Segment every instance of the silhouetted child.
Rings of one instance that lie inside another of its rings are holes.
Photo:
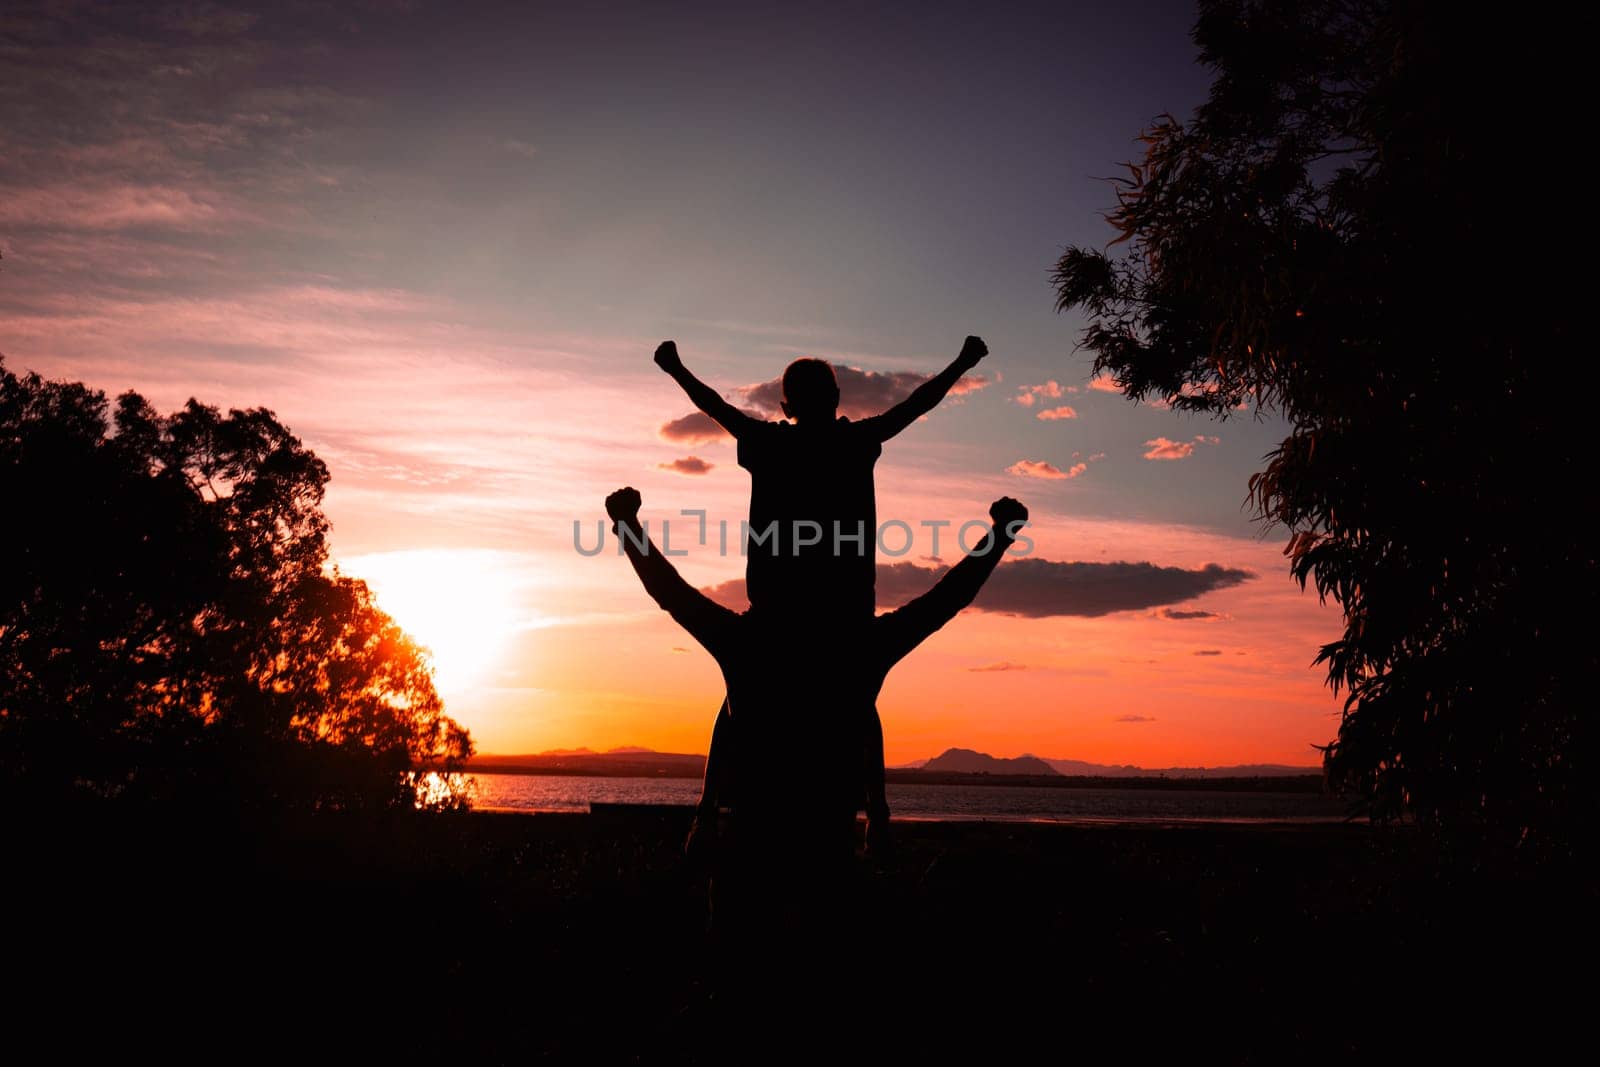
[[[840,391],[831,365],[820,359],[797,359],[783,372],[781,409],[791,422],[769,422],[740,410],[685,369],[674,342],[664,341],[655,352],[655,362],[677,381],[697,407],[736,439],[738,463],[751,473],[752,482],[746,543],[746,587],[752,613],[780,612],[822,628],[872,619],[875,608],[875,553],[877,532],[874,467],[884,443],[934,408],[962,376],[988,354],[982,339],[969,335],[957,359],[887,412],[856,421],[838,414]],[[884,787],[882,727],[874,706],[869,722],[863,722],[861,746],[869,850],[880,851],[886,846],[889,814]],[[692,852],[702,843],[724,797],[722,767],[729,757],[727,704],[718,713],[707,762],[706,784],[688,844]]]

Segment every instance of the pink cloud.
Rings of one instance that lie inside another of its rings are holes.
[[[703,412],[695,411],[663,424],[658,432],[663,439],[674,442],[686,444],[701,444],[719,441],[729,436],[721,426]]]
[[[1195,446],[1190,442],[1182,442],[1174,441],[1164,437],[1159,437],[1143,442],[1148,449],[1142,457],[1149,460],[1160,460],[1171,461],[1184,459],[1192,454]]]
[[[714,465],[696,456],[690,456],[677,458],[668,463],[657,464],[659,468],[681,474],[694,476],[705,475],[713,469]]]
[[[1179,442],[1163,437],[1159,437],[1143,442],[1148,449],[1143,455],[1144,459],[1172,461],[1184,459],[1192,455],[1198,444],[1217,445],[1221,439],[1216,436],[1196,435],[1192,441]]]
[[[1007,473],[1022,477],[1028,477],[1052,480],[1058,480],[1074,478],[1083,473],[1088,468],[1085,463],[1077,463],[1065,471],[1046,461],[1037,461],[1021,460],[1006,469]]]
[[[1070,406],[1063,405],[1052,409],[1041,411],[1036,416],[1039,420],[1052,421],[1077,418],[1077,411]]]
[[[1063,386],[1055,380],[1050,380],[1042,384],[1020,387],[1018,395],[1013,398],[1014,402],[1025,407],[1032,407],[1038,399],[1058,399],[1067,394],[1078,393],[1078,386]]]
[[[1120,393],[1121,389],[1111,377],[1104,375],[1100,375],[1090,380],[1087,387],[1093,391],[1113,393]]]

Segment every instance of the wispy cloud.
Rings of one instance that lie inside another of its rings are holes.
[[[10,227],[47,227],[59,230],[82,230],[93,231],[156,227],[193,231],[213,231],[224,223],[252,218],[250,213],[217,193],[160,185],[99,184],[63,185],[50,188],[13,188],[0,198],[0,223]]]

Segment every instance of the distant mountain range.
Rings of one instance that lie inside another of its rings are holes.
[[[1107,765],[1067,759],[1050,759],[1027,754],[1009,759],[963,748],[950,748],[933,759],[896,766],[893,770],[961,775],[1004,775],[1048,777],[1232,779],[1320,775],[1320,767],[1259,764],[1212,767],[1143,768],[1130,765]],[[664,753],[629,745],[600,752],[587,748],[553,750],[525,755],[478,755],[469,760],[466,769],[483,773],[592,775],[597,776],[698,777],[704,774],[705,755]]]
[[[1137,778],[1142,777],[1191,778],[1232,778],[1298,776],[1320,773],[1320,768],[1265,764],[1201,767],[1144,768],[1130,765],[1104,765],[1077,760],[1044,758],[1026,754],[1013,758],[1000,758],[969,749],[951,748],[933,759],[918,764],[902,765],[902,769],[915,769],[929,772],[1006,775],[1057,775],[1071,777]]]

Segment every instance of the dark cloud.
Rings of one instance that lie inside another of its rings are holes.
[[[1117,716],[1114,721],[1120,723],[1151,723],[1157,721],[1154,717],[1132,714]]]
[[[879,414],[889,409],[932,376],[914,372],[873,372],[833,363],[841,394],[839,413],[852,419],[859,419]],[[688,444],[700,444],[721,440],[729,436],[716,422],[701,412],[693,412],[661,425],[659,435],[666,440]],[[781,410],[782,386],[780,377],[737,389],[742,411],[758,419],[777,420],[784,418]],[[990,381],[982,375],[968,375],[956,383],[948,395],[960,396],[986,388]]]
[[[1160,566],[1147,562],[1063,562],[1034,559],[1023,559],[1001,564],[979,595],[974,606],[986,611],[1030,617],[1068,616],[1097,617],[1121,611],[1136,610],[1189,600],[1215,590],[1237,585],[1256,576],[1250,571],[1211,564],[1199,569]],[[878,600],[891,606],[903,603],[927,589],[943,570],[903,563],[878,566]]]
[[[657,464],[659,468],[681,474],[698,476],[706,474],[712,470],[715,465],[693,455],[675,459],[668,463]]]
[[[1193,652],[1193,655],[1198,656],[1218,656],[1222,655],[1222,650],[1207,649],[1205,650],[1197,650]]]
[[[832,364],[840,390],[840,414],[856,420],[878,414],[894,406],[932,376],[914,372],[874,372],[839,364]],[[781,377],[740,389],[741,398],[764,417],[774,419],[781,418],[782,385]],[[949,395],[958,396],[984,389],[989,383],[988,379],[980,375],[968,375],[956,383]]]
[[[1002,661],[966,669],[970,672],[980,673],[993,672],[1026,671],[1030,669],[1027,665]]]
[[[1196,569],[1158,566],[1148,562],[1063,562],[1023,558],[1000,565],[978,596],[974,608],[989,612],[1035,618],[1062,616],[1098,617],[1121,611],[1141,610],[1187,600],[1255,578],[1254,572],[1212,564]],[[895,608],[926,592],[948,567],[925,567],[910,561],[877,565],[876,594],[880,607]],[[740,611],[748,606],[743,579],[734,579],[702,590],[714,600]]]
[[[1188,620],[1208,620],[1224,618],[1220,613],[1204,610],[1184,610],[1168,608],[1163,608],[1156,613],[1159,617],[1175,621]]]

